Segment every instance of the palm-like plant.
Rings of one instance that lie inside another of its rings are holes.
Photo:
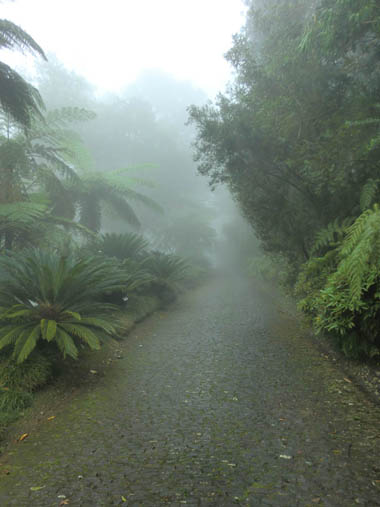
[[[122,219],[136,229],[140,228],[140,222],[133,208],[129,202],[132,201],[140,203],[148,207],[156,212],[162,213],[162,209],[154,200],[132,188],[129,179],[125,178],[122,171],[118,170],[105,173],[95,172],[87,172],[81,178],[81,185],[71,188],[71,192],[75,200],[79,206],[80,222],[88,228],[96,232],[100,231],[103,211],[105,206],[117,216]]]
[[[114,257],[120,260],[130,259],[136,261],[141,260],[144,255],[146,254],[149,243],[142,235],[130,232],[130,233],[119,234],[113,233],[107,233],[101,236],[101,240],[99,243],[99,248],[105,256]]]
[[[39,92],[10,67],[4,63],[0,61],[0,102],[1,108],[18,122],[24,126],[29,127],[33,116],[40,113],[43,103]],[[23,51],[27,51],[40,56],[46,60],[46,56],[41,48],[30,35],[13,23],[7,20],[0,19],[0,49],[17,49]]]
[[[181,290],[181,285],[186,279],[188,275],[190,266],[186,260],[173,254],[169,254],[158,251],[154,251],[144,260],[143,265],[144,267],[153,278],[151,285],[154,291],[165,302],[172,302],[176,297],[177,292]]]
[[[95,258],[78,259],[73,256],[63,256],[55,252],[33,251],[10,256],[3,256],[0,260],[0,324],[0,349],[13,347],[13,358],[22,363],[38,345],[45,343],[54,343],[64,356],[78,357],[78,342],[83,342],[93,349],[99,349],[101,341],[115,333],[110,312],[115,308],[101,301],[105,293],[122,289],[125,284],[122,271],[118,270],[113,263],[103,259]]]

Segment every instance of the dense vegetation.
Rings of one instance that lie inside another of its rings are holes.
[[[372,357],[380,354],[380,289],[379,242],[380,156],[380,4],[374,0],[317,0],[309,3],[304,0],[254,0],[247,2],[249,8],[245,27],[235,36],[233,46],[226,56],[235,71],[235,79],[225,94],[220,94],[215,104],[190,107],[190,117],[197,130],[196,155],[200,172],[209,177],[211,184],[226,183],[258,236],[267,254],[282,259],[287,267],[287,282],[295,287],[301,307],[312,319],[317,329],[335,337],[347,355]]]
[[[166,104],[159,108],[160,98],[154,95],[156,114],[148,100],[133,96],[133,86],[123,96],[97,100],[90,85],[81,78],[71,74],[52,58],[53,62],[40,68],[38,90],[6,64],[0,64],[0,430],[32,401],[31,392],[45,384],[63,363],[80,358],[86,350],[98,350],[106,340],[121,338],[132,325],[153,311],[173,301],[182,290],[199,282],[209,267],[208,257],[216,233],[209,223],[208,208],[200,204],[200,195],[183,199],[192,176],[185,176],[192,162],[183,124],[185,112],[183,102],[169,111]],[[26,50],[46,61],[45,53],[27,33],[9,21],[0,20],[0,48]],[[198,99],[196,91],[165,76],[156,76],[156,85],[160,78],[165,89],[170,86],[193,100]],[[193,216],[185,233],[179,225],[181,218]],[[183,217],[175,213],[176,201],[181,201]]]

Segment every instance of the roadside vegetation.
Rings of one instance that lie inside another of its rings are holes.
[[[130,97],[100,104],[80,81],[53,61],[48,70],[41,70],[39,91],[5,63],[0,63],[0,437],[5,429],[33,401],[33,393],[63,371],[63,363],[80,360],[86,350],[98,351],[105,342],[122,339],[134,324],[156,310],[172,303],[182,291],[199,283],[209,271],[208,249],[212,248],[214,232],[201,213],[186,241],[204,242],[204,248],[178,248],[183,242],[183,232],[174,226],[173,198],[177,199],[184,190],[177,181],[176,191],[165,189],[167,182],[159,173],[168,170],[167,181],[176,168],[191,158],[177,140],[175,156],[170,161],[162,142],[167,136],[168,126],[160,125],[149,103]],[[20,28],[9,21],[0,20],[0,48],[28,51],[46,61],[46,55],[36,42]],[[196,208],[198,204],[190,199],[181,206],[185,214]],[[77,85],[77,94],[72,95],[70,87]],[[162,152],[154,151],[154,147],[162,146]]]
[[[347,355],[358,358],[371,358],[380,356],[380,242],[379,238],[380,212],[380,138],[379,134],[380,116],[380,4],[371,0],[270,1],[250,0],[245,28],[236,37],[227,57],[235,71],[235,79],[226,93],[220,95],[214,104],[190,107],[190,117],[197,130],[196,155],[200,172],[208,177],[212,185],[226,183],[252,226],[267,258],[256,257],[250,261],[250,271],[271,274],[294,289],[301,308],[314,324],[316,330],[332,337]]]

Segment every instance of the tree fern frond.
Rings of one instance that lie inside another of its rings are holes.
[[[138,229],[140,226],[140,222],[131,206],[122,195],[118,194],[120,193],[109,188],[107,193],[106,188],[102,193],[101,198],[116,212],[119,217],[123,219],[132,226]]]
[[[95,194],[84,192],[80,194],[78,205],[79,205],[79,217],[80,224],[91,230],[95,232],[99,232],[101,225],[101,207],[99,198]]]
[[[41,112],[42,100],[37,90],[28,83],[16,72],[10,67],[2,62],[0,62],[0,104],[4,111],[10,114],[16,121],[30,128],[32,115],[36,115],[42,117]]]
[[[47,124],[51,126],[64,127],[68,124],[71,124],[75,122],[83,122],[92,120],[96,118],[96,113],[92,111],[88,110],[84,108],[74,107],[62,107],[62,108],[50,110],[46,115],[46,120]]]
[[[45,60],[47,59],[42,49],[34,40],[31,36],[15,24],[9,21],[4,19],[0,19],[0,48],[9,49],[17,49],[23,52],[27,50],[28,51],[40,56]]]

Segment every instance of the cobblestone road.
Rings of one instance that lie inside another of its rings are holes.
[[[93,391],[80,394],[55,420],[41,425],[37,432],[20,444],[15,444],[1,462],[11,473],[0,478],[0,506],[158,506],[162,505],[221,506],[243,505],[296,506],[380,506],[380,455],[379,432],[380,410],[375,406],[306,340],[292,319],[276,308],[269,293],[232,278],[212,282],[188,295],[169,312],[159,312],[136,328],[123,344],[124,357],[99,383]]]

